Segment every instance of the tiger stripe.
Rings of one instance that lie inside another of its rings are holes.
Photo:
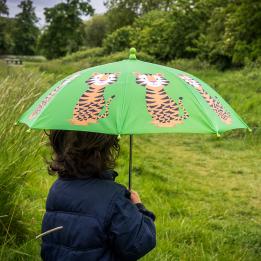
[[[79,99],[74,109],[73,113],[73,117],[71,120],[71,124],[78,125],[87,125],[91,123],[97,123],[98,120],[105,118],[109,116],[109,106],[115,95],[111,96],[106,102],[104,96],[104,92],[106,87],[116,82],[119,74],[113,73],[95,73],[85,82],[89,85],[89,89],[84,92]],[[105,105],[105,111],[101,116],[100,114]]]
[[[211,97],[207,91],[203,89],[203,87],[199,82],[185,74],[182,74],[178,76],[186,82],[186,83],[195,88],[202,97],[207,103],[210,107],[225,124],[231,124],[232,122],[232,118],[231,114],[227,111],[225,109],[221,103],[218,99],[218,97]]]
[[[169,97],[164,89],[164,87],[168,85],[169,81],[160,74],[146,74],[136,73],[136,83],[142,86],[146,87],[146,94],[145,96],[147,109],[152,117],[152,123],[159,127],[173,127],[178,124],[182,124],[184,120],[188,119],[189,115],[184,106],[182,101],[182,97],[179,98],[178,104],[170,97]],[[183,111],[183,116],[180,115],[180,107]]]

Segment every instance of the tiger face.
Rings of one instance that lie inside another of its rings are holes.
[[[191,86],[195,87],[196,88],[200,88],[202,87],[200,83],[197,81],[186,75],[182,74],[178,76]]]
[[[143,73],[136,73],[136,83],[142,86],[152,87],[154,88],[158,88],[163,87],[169,84],[169,81],[165,78],[159,73],[153,74],[147,73],[141,74]]]
[[[94,73],[86,82],[89,84],[87,85],[104,86],[109,85],[115,83],[117,81],[118,75],[117,73]]]

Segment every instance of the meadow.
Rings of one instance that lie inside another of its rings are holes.
[[[219,138],[214,135],[179,134],[163,135],[135,135],[133,161],[134,167],[133,188],[139,192],[145,205],[156,213],[157,247],[141,260],[173,261],[177,260],[202,261],[206,260],[229,261],[247,260],[252,261],[261,259],[261,212],[260,191],[261,179],[260,174],[261,166],[261,66],[250,64],[244,68],[222,72],[199,60],[183,60],[170,61],[167,65],[187,71],[206,81],[218,91],[244,119],[252,129],[251,133],[245,130],[238,130],[224,134]],[[34,238],[40,233],[42,217],[44,213],[45,202],[48,191],[55,178],[48,175],[45,162],[50,156],[46,136],[42,131],[30,130],[25,126],[16,123],[21,113],[55,82],[68,74],[84,68],[126,58],[128,53],[122,52],[104,57],[101,50],[97,48],[89,51],[82,51],[58,60],[48,61],[27,61],[24,66],[7,66],[0,62],[0,207],[0,260],[39,260],[40,242]],[[127,185],[128,161],[128,136],[121,136],[121,152],[117,164],[117,170],[119,174],[118,182]],[[153,58],[142,53],[139,59],[156,62]]]

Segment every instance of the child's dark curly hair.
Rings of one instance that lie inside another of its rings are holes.
[[[117,135],[102,134],[98,133],[74,131],[58,130],[50,130],[49,139],[54,155],[49,163],[48,170],[49,174],[57,174],[63,178],[84,178],[93,177],[100,178],[102,171],[112,169],[115,167],[115,161],[118,156],[120,148]]]

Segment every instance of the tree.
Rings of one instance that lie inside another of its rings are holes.
[[[94,15],[91,20],[86,21],[84,26],[85,30],[85,45],[89,47],[100,47],[102,46],[102,42],[105,37],[108,31],[108,21],[106,16],[104,15]]]
[[[195,48],[197,55],[200,59],[207,60],[212,64],[216,64],[219,69],[223,70],[231,66],[231,52],[232,52],[225,41],[224,35],[225,33],[226,9],[226,7],[219,7],[214,9],[210,18],[207,22],[208,26],[205,31],[201,31],[201,33],[198,38],[196,38],[194,42],[196,47]]]
[[[0,16],[5,15],[9,15],[9,11],[7,5],[6,4],[6,0],[0,0]]]
[[[132,25],[132,24],[137,16],[137,15],[134,11],[129,8],[121,7],[116,7],[111,9],[106,12],[106,16],[108,21],[108,30],[109,32],[113,32],[120,28],[125,26]]]
[[[125,27],[120,28],[111,34],[106,37],[103,43],[103,46],[105,50],[105,52],[110,53],[111,53],[124,50],[124,49],[132,47],[131,46],[131,40],[133,33],[134,35],[134,30],[133,28],[129,26],[125,26]]]
[[[14,38],[14,54],[34,55],[36,52],[36,47],[39,34],[39,30],[36,24],[38,20],[35,13],[35,9],[33,6],[33,2],[30,0],[24,0],[17,6],[22,9],[21,13],[17,14],[16,17],[15,27],[13,36]]]
[[[200,20],[193,7],[187,6],[182,6],[182,8],[174,6],[171,11],[165,12],[167,11],[154,10],[136,19],[133,25],[136,33],[131,40],[132,45],[138,49],[156,57],[157,58],[164,61],[182,57],[185,58],[190,58],[196,56],[191,50],[193,46],[193,41],[199,33]]]
[[[205,12],[199,12],[197,6],[200,4],[202,8],[199,10],[204,10],[203,4],[204,0],[168,0],[170,1],[148,0],[135,1],[127,0],[111,0],[106,2],[106,4],[109,8],[109,12],[112,12],[118,8],[122,9],[112,17],[115,20],[109,19],[119,25],[130,24],[135,31],[135,34],[132,34],[130,40],[131,44],[140,50],[152,55],[161,60],[171,60],[169,59],[184,57],[189,58],[195,56],[193,40],[199,36],[200,32],[201,26],[206,20]],[[123,10],[129,9],[129,13],[124,14]],[[130,19],[134,19],[134,22],[130,22]],[[125,18],[121,19],[121,14]],[[130,16],[132,11],[134,15]],[[221,2],[225,0],[217,0]]]
[[[109,31],[112,32],[124,26],[132,25],[136,18],[154,10],[169,11],[171,7],[177,0],[119,0],[108,0],[104,3],[108,10],[106,14],[108,18],[109,27]]]
[[[165,11],[169,11],[171,7],[172,6],[178,2],[180,2],[180,0],[179,1],[175,0],[108,0],[104,2],[104,4],[107,8],[109,10],[116,8],[121,9],[121,8],[130,10],[136,14],[138,15],[142,15],[151,11],[156,10]]]
[[[201,31],[200,36],[195,39],[196,50],[200,58],[206,59],[215,64],[221,69],[225,69],[231,66],[243,66],[246,60],[254,60],[261,56],[261,2],[258,0],[241,0],[236,3],[228,0],[220,0],[206,10],[213,9],[212,13],[205,23],[205,29]]]
[[[94,10],[90,4],[90,0],[85,1],[81,0],[67,0],[66,2],[60,3],[51,8],[45,8],[45,12],[44,12],[47,24],[45,28],[42,36],[40,42],[40,46],[43,50],[44,55],[49,59],[60,57],[72,52],[77,51],[84,41],[84,28],[82,20],[80,16],[83,15],[92,15],[94,12]]]
[[[225,39],[226,49],[232,50],[232,62],[237,65],[243,65],[246,59],[254,60],[261,56],[261,2],[258,0],[241,0],[238,4],[234,4],[230,3],[226,9],[227,13],[225,25],[225,30],[224,37]]]
[[[132,34],[131,45],[136,47],[140,51],[142,51],[154,56],[159,59],[163,60],[167,59],[170,52],[169,40],[172,36],[170,33],[171,24],[173,23],[171,16],[170,18],[170,13],[163,11],[158,11],[154,10],[136,19],[133,25],[135,33],[136,34]]]
[[[5,17],[3,17],[3,15],[7,15],[9,14],[7,5],[6,4],[6,0],[0,0],[0,54],[2,54],[7,53],[9,48],[6,42],[6,30],[7,22]]]

